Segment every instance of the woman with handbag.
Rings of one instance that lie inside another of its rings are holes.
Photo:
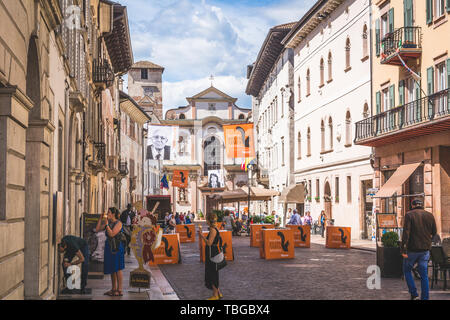
[[[207,222],[210,228],[210,231],[207,237],[205,238],[202,233],[202,227],[203,226],[199,225],[199,237],[205,241],[205,285],[208,289],[213,290],[213,296],[206,300],[220,300],[223,296],[219,288],[219,279],[218,264],[212,261],[211,258],[216,258],[220,254],[219,250],[219,246],[220,234],[217,228],[217,215],[212,214],[207,218]]]
[[[112,289],[104,293],[105,295],[112,296],[123,296],[122,289],[123,275],[122,271],[125,267],[124,254],[125,254],[124,237],[122,230],[122,224],[120,220],[120,213],[118,209],[114,208],[109,208],[106,218],[104,212],[97,223],[96,232],[99,232],[105,230],[107,241],[105,242],[104,255],[104,274],[111,274]]]

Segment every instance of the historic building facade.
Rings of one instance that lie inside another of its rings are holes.
[[[341,0],[335,1],[319,0],[292,29],[281,43],[287,48],[292,48],[294,52],[295,146],[292,150],[295,155],[295,183],[301,183],[307,188],[304,211],[310,211],[313,218],[318,220],[321,210],[325,211],[329,219],[333,219],[335,225],[352,227],[352,238],[366,238],[371,236],[372,224],[370,219],[372,208],[371,198],[366,196],[366,190],[372,186],[373,172],[370,162],[371,149],[353,144],[354,123],[369,115],[371,102],[370,43],[369,35],[370,19],[369,1]]]
[[[393,0],[376,2],[373,11],[372,25],[373,77],[372,116],[356,123],[356,144],[373,148],[375,172],[374,187],[379,189],[374,203],[378,212],[397,213],[399,226],[403,224],[403,217],[410,208],[411,197],[416,195],[424,201],[425,209],[434,214],[441,237],[450,236],[450,161],[450,98],[449,94],[450,74],[450,61],[448,36],[450,29],[450,2],[434,0]]]

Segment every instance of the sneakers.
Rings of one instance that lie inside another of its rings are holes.
[[[411,294],[411,300],[419,300],[421,299],[417,296],[412,296]]]

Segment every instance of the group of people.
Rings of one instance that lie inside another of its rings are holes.
[[[164,224],[164,233],[175,233],[175,229],[176,225],[190,224],[194,222],[195,218],[195,214],[192,212],[188,211],[187,213],[181,213],[181,214],[177,212],[175,214],[167,212],[165,213]]]

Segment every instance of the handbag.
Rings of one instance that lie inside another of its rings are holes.
[[[211,245],[210,248],[210,260],[216,265],[216,269],[217,271],[224,268],[227,264],[227,263],[223,254],[223,251],[213,257],[211,255]]]

